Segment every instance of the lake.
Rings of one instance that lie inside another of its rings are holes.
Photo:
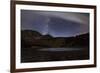
[[[55,61],[60,61],[75,60],[84,60],[89,59],[89,49],[85,47],[83,48],[40,48],[36,49],[32,48],[25,48],[21,50],[21,62],[40,62]]]

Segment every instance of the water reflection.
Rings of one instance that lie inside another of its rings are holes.
[[[22,50],[21,57],[21,62],[26,62],[24,63],[29,62],[40,62],[55,61],[60,61],[75,60],[84,60],[89,59],[89,52],[88,48],[40,48],[36,49],[32,48],[24,48],[24,50]]]
[[[38,51],[48,51],[55,52],[60,51],[58,52],[69,51],[75,51],[84,50],[81,48],[41,48],[43,49],[38,49]]]

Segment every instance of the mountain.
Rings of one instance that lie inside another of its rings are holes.
[[[41,37],[41,34],[39,32],[31,30],[21,30],[21,47],[29,47],[33,45],[34,44],[31,44],[35,42],[37,38]]]
[[[48,35],[44,35],[40,38],[43,39],[48,39],[53,38],[51,35],[47,34]]]
[[[21,30],[21,32],[22,36],[26,36],[35,37],[41,36],[41,34],[39,32],[31,30]]]
[[[67,46],[80,47],[85,47],[85,46],[89,47],[89,33],[87,33],[85,34],[78,35],[75,37],[70,37],[66,39],[66,43],[68,43]]]
[[[55,38],[48,34],[46,35],[42,35],[38,32],[30,30],[22,30],[21,33],[22,33],[21,36],[21,46],[23,47],[27,47],[25,48],[30,47],[34,47],[32,48],[36,47],[34,48],[38,47],[36,48],[49,47],[85,47],[85,46],[89,47],[89,33],[84,34],[75,36],[76,37],[55,37]]]

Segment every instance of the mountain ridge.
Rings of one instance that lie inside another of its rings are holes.
[[[42,47],[78,47],[85,46],[89,46],[89,33],[83,34],[77,36],[71,37],[52,37],[52,36],[48,34],[49,35],[41,35],[40,33],[33,31],[22,31],[21,37],[21,41],[22,47],[33,47],[35,46],[39,47],[37,46]]]

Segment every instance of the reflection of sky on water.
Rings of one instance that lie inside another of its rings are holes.
[[[24,30],[34,30],[39,32],[43,35],[49,34],[53,36],[54,37],[66,37],[73,36],[89,32],[89,14],[87,13],[80,13],[64,12],[59,12],[45,11],[41,11],[25,10],[21,10],[21,29]]]
[[[42,49],[37,50],[40,51],[49,51],[47,52],[51,51],[54,52],[61,51],[59,52],[63,51],[65,52],[66,51],[75,51],[82,50],[82,48],[44,48]]]

